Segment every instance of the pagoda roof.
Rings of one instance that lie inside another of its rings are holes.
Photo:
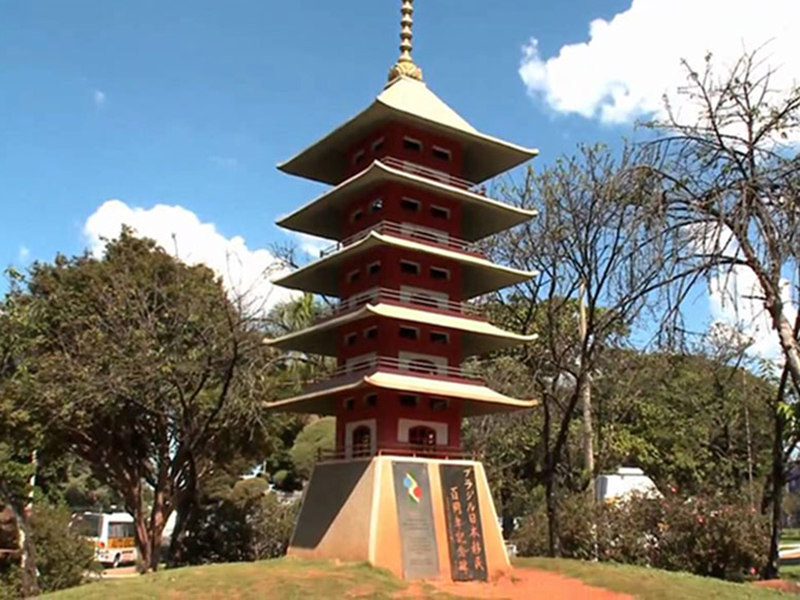
[[[461,235],[466,241],[475,241],[515,226],[535,216],[536,212],[519,208],[506,203],[491,199],[482,194],[385,164],[376,160],[370,166],[278,221],[278,225],[285,228],[321,237],[340,240],[344,237],[342,214],[353,198],[373,186],[389,182],[401,183],[433,193],[460,203],[464,212]]]
[[[328,415],[336,415],[336,401],[341,394],[369,387],[411,393],[425,394],[458,400],[462,407],[462,417],[472,417],[532,408],[538,404],[535,400],[522,400],[511,398],[480,384],[456,382],[449,380],[428,378],[402,374],[377,371],[335,387],[317,390],[279,401],[264,403],[267,409],[276,411]]]
[[[384,245],[410,251],[423,253],[455,261],[461,264],[463,269],[463,279],[462,299],[468,299],[525,281],[536,275],[533,273],[495,264],[485,258],[468,253],[455,251],[440,247],[374,231],[371,231],[361,239],[331,253],[323,258],[303,266],[289,274],[273,281],[278,286],[331,296],[340,296],[340,268],[345,261],[361,252]]]
[[[390,122],[405,122],[460,142],[464,153],[463,175],[466,179],[478,183],[504,172],[536,156],[539,150],[522,147],[479,132],[437,96],[422,82],[409,77],[401,76],[389,83],[369,107],[294,157],[278,166],[283,172],[334,185],[342,182],[349,165],[345,152],[377,127]]]
[[[268,341],[271,346],[284,350],[292,350],[317,354],[335,355],[337,350],[339,326],[370,317],[383,317],[395,320],[435,326],[462,332],[462,357],[466,357],[495,351],[520,343],[530,342],[536,339],[536,335],[525,336],[503,330],[485,321],[402,306],[394,304],[381,303],[365,305],[360,309],[338,317],[330,319],[308,328]]]

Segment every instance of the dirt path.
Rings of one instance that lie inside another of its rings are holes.
[[[431,582],[436,589],[451,595],[472,598],[483,598],[517,600],[530,600],[534,598],[553,600],[632,600],[631,596],[588,585],[579,580],[546,571],[516,568],[510,577],[504,577],[497,581],[488,584],[475,582],[463,583],[441,582]]]

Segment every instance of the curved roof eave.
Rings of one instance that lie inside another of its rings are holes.
[[[326,238],[339,240],[343,235],[341,228],[341,219],[332,219],[328,211],[336,204],[345,204],[348,196],[359,192],[363,187],[388,181],[397,180],[437,193],[445,197],[451,197],[463,203],[468,208],[473,207],[503,217],[495,219],[496,224],[485,218],[472,219],[474,231],[463,230],[462,235],[468,241],[475,241],[517,225],[535,217],[538,211],[523,209],[447,183],[388,166],[376,159],[370,166],[282,218],[276,223],[281,227]],[[319,217],[314,217],[314,213],[320,213]]]
[[[458,262],[467,267],[485,269],[484,273],[494,274],[498,280],[495,284],[479,286],[464,290],[463,297],[467,299],[474,297],[524,281],[536,276],[536,272],[530,272],[495,264],[487,259],[467,254],[372,231],[363,238],[320,259],[303,266],[289,274],[273,280],[272,283],[279,286],[303,290],[309,292],[334,296],[338,296],[338,276],[331,282],[324,282],[320,276],[312,278],[310,273],[325,266],[333,267],[345,257],[378,244],[382,244],[432,255]],[[474,278],[464,277],[465,282]]]
[[[463,357],[477,355],[495,351],[512,345],[531,342],[537,339],[538,335],[522,335],[506,331],[485,321],[384,303],[365,306],[348,314],[333,318],[305,329],[285,335],[275,339],[264,341],[269,345],[286,350],[296,350],[318,354],[333,355],[336,351],[336,340],[323,340],[314,345],[313,336],[333,335],[341,325],[374,315],[395,320],[442,327],[458,331],[472,339],[471,343],[463,342]],[[303,337],[307,340],[306,344],[302,344]]]
[[[264,402],[265,409],[275,411],[286,411],[324,415],[335,415],[334,397],[338,394],[353,391],[365,385],[386,389],[447,397],[457,400],[463,405],[462,415],[466,417],[478,416],[500,412],[507,412],[535,408],[539,403],[535,400],[518,400],[496,392],[484,385],[468,384],[378,371],[346,384],[313,392],[274,402]]]
[[[360,135],[364,135],[367,129],[397,117],[418,122],[421,126],[441,130],[445,134],[460,140],[467,150],[480,147],[484,156],[472,166],[472,173],[464,173],[465,177],[478,183],[511,169],[538,155],[537,149],[523,147],[479,132],[442,101],[422,83],[404,78],[400,78],[389,86],[365,109],[329,133],[288,160],[277,166],[283,172],[334,185],[342,181],[346,165],[346,158],[341,151],[357,142]]]

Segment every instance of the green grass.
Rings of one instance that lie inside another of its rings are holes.
[[[417,597],[421,591],[427,598],[444,600],[452,597],[437,591],[430,585],[409,587],[387,572],[364,564],[337,564],[329,562],[281,559],[254,563],[220,564],[162,571],[147,576],[102,581],[44,596],[49,600],[133,600],[234,599],[305,600],[362,599],[387,600]],[[538,558],[515,560],[516,567],[553,571],[581,580],[590,585],[628,594],[640,600],[776,600],[798,597],[744,584],[736,584],[679,573],[672,573],[624,565]]]
[[[775,600],[786,598],[797,598],[797,596],[778,592],[745,584],[738,584],[681,573],[675,573],[640,567],[607,563],[594,563],[564,559],[531,558],[514,560],[517,567],[527,567],[557,572],[566,576],[580,579],[588,584],[631,595],[639,600]]]
[[[782,579],[790,580],[791,581],[800,582],[800,564],[787,565],[785,564],[780,566],[780,575]]]
[[[406,585],[387,572],[362,564],[336,564],[328,562],[280,559],[253,563],[220,564],[160,571],[146,576],[97,582],[43,596],[49,600],[122,600],[167,599],[171,600],[194,599],[237,599],[304,600],[354,598],[386,599],[402,597]]]

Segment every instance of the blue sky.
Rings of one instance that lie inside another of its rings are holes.
[[[213,222],[224,236],[242,235],[252,248],[283,238],[272,221],[319,192],[320,187],[279,173],[274,166],[366,106],[381,89],[387,69],[397,57],[399,1],[381,0],[266,2],[255,0],[224,2],[205,0],[110,2],[99,0],[6,0],[0,4],[0,179],[3,183],[0,229],[0,262],[20,264],[31,258],[51,259],[56,252],[77,253],[87,246],[81,231],[87,218],[106,200],[114,197],[132,206],[148,207],[160,202],[190,209],[204,222]],[[611,16],[627,2],[586,0],[571,3],[568,11],[553,3],[513,0],[494,1],[489,12],[482,0],[427,0],[417,3],[414,55],[432,89],[481,130],[541,149],[544,163],[580,141],[619,135],[580,117],[558,117],[542,103],[532,102],[517,72],[523,44],[536,35],[544,51],[584,38],[590,19]]]
[[[368,105],[383,87],[387,70],[397,57],[400,0],[273,1],[255,0],[138,0],[131,2],[93,0],[0,0],[0,265],[23,267],[35,259],[51,260],[57,251],[72,255],[99,244],[98,236],[116,234],[120,220],[133,219],[145,234],[161,239],[174,229],[182,232],[181,251],[212,264],[233,247],[255,269],[269,259],[269,244],[290,239],[274,225],[275,219],[320,193],[321,186],[279,173],[275,166]],[[663,92],[681,85],[680,58],[698,59],[711,50],[724,60],[771,39],[771,54],[791,77],[800,70],[800,42],[790,28],[800,20],[800,1],[788,0],[576,0],[565,2],[526,0],[416,0],[414,54],[431,89],[482,131],[542,150],[536,164],[545,165],[582,142],[615,141],[632,133],[635,119],[658,112]],[[695,309],[698,319],[731,317],[714,300]]]

